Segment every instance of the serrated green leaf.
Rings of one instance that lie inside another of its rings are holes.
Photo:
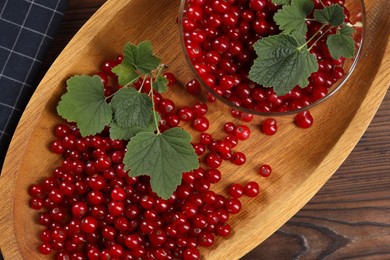
[[[307,31],[307,26],[305,20],[308,14],[312,12],[314,5],[311,0],[293,0],[290,5],[285,5],[274,15],[274,19],[276,23],[283,32],[283,34],[291,34],[294,32],[301,35],[305,35]]]
[[[141,93],[137,91],[133,88],[121,88],[113,97],[111,103],[114,113],[114,118],[116,123],[121,127],[125,128],[137,125],[142,127],[146,127],[149,122],[152,112],[152,102],[148,95]]]
[[[124,86],[125,86],[134,82],[139,78],[139,75],[135,72],[133,67],[125,63],[121,63],[113,68],[112,71],[114,73],[118,76],[118,81],[119,85]]]
[[[156,125],[154,121],[154,117],[152,116],[149,123],[145,128],[138,126],[134,126],[126,128],[123,128],[118,125],[115,121],[111,122],[110,127],[110,137],[111,139],[115,139],[128,140],[137,134],[141,132],[155,132],[156,130]],[[156,115],[157,121],[158,123],[161,119],[160,115],[156,112],[155,111]]]
[[[306,87],[308,83],[307,78],[314,72],[318,70],[318,64],[313,54],[310,54],[306,46],[300,45],[296,39],[289,35],[280,34],[263,38],[258,41],[253,45],[258,57],[254,62],[249,73],[249,78],[253,81],[266,87],[274,87],[274,90],[277,95],[284,95],[297,85],[301,87]]]
[[[159,93],[163,93],[167,91],[168,87],[169,86],[167,86],[169,82],[168,79],[162,76],[158,76],[153,83],[153,88]]]
[[[106,101],[104,94],[104,87],[100,77],[99,76],[77,75],[79,76],[74,76],[67,80],[67,92],[62,96],[57,108],[58,115],[71,122],[76,122],[82,136],[94,135],[102,131],[106,125],[109,125],[112,119],[112,113],[111,106]]]
[[[273,3],[279,5],[286,5],[291,3],[291,0],[272,0]]]
[[[125,45],[124,54],[124,63],[130,65],[136,70],[143,74],[147,74],[154,70],[158,67],[160,63],[160,59],[153,55],[152,45],[150,41],[143,41],[137,46],[129,43]]]
[[[298,82],[297,86],[298,85],[302,88],[306,88],[304,87],[308,86],[309,82],[308,78],[312,73],[318,70],[318,63],[316,57],[308,52],[305,52],[304,51],[302,59],[307,64],[303,66],[302,75],[310,75],[308,76],[304,76],[299,78]]]
[[[343,25],[341,29],[340,28],[340,33],[346,35],[353,35],[353,34],[355,31],[356,30],[352,27],[347,25]]]
[[[347,35],[342,33],[337,33],[332,35],[328,36],[326,43],[330,53],[333,59],[339,59],[340,57],[349,58],[353,58],[355,54],[355,43],[353,38],[351,35]]]
[[[130,170],[129,174],[132,176],[149,175],[151,178],[151,185],[154,192],[163,199],[169,198],[173,193],[181,182],[183,172],[187,172],[199,167],[198,158],[191,144],[191,136],[185,131],[179,128],[172,128],[161,134],[147,133],[141,132],[131,139],[127,146],[127,152],[123,160],[126,170]]]
[[[319,22],[324,23],[328,23],[334,26],[338,26],[342,24],[344,20],[345,16],[344,14],[344,10],[341,6],[337,4],[332,4],[334,5],[327,6],[322,9],[316,9],[314,12],[314,19]]]

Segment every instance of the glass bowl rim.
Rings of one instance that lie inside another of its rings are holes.
[[[193,65],[187,53],[184,39],[183,24],[183,17],[185,5],[189,0],[180,0],[180,3],[178,19],[181,47],[185,57],[186,61],[195,77],[195,78],[206,91],[212,94],[216,98],[224,104],[233,109],[239,110],[241,112],[258,116],[263,116],[267,117],[272,116],[284,116],[296,114],[314,107],[333,96],[347,81],[351,76],[356,67],[359,60],[361,56],[364,43],[365,36],[366,30],[366,12],[365,7],[364,0],[359,0],[356,2],[360,3],[360,6],[362,14],[362,18],[361,22],[362,24],[360,44],[358,48],[352,64],[347,73],[341,79],[336,82],[337,86],[332,86],[333,89],[324,97],[317,100],[302,108],[298,109],[281,112],[263,112],[251,110],[240,106],[238,106],[219,95],[211,88],[207,85],[199,75]]]

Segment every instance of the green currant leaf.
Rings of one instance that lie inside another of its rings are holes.
[[[156,130],[156,125],[154,121],[154,117],[152,116],[149,123],[145,128],[138,126],[133,126],[125,128],[120,127],[115,121],[112,121],[110,125],[110,138],[112,139],[131,140],[129,139],[141,132],[155,132]],[[156,112],[155,111],[156,115],[157,121],[158,123],[161,119],[160,115]]]
[[[301,35],[305,35],[307,31],[306,19],[307,15],[311,13],[314,7],[314,5],[311,0],[293,0],[290,5],[285,5],[274,15],[274,19],[276,23],[283,32],[283,34],[291,34],[294,32]]]
[[[76,122],[82,136],[94,135],[102,131],[106,125],[110,123],[112,119],[112,110],[110,105],[106,101],[104,93],[104,87],[100,77],[99,76],[77,75],[79,76],[74,76],[67,80],[67,92],[62,96],[57,108],[58,115],[71,122]]]
[[[145,128],[148,124],[152,113],[152,102],[148,95],[141,93],[137,91],[133,88],[121,88],[113,97],[111,103],[114,113],[114,117],[115,121],[120,127],[125,128],[137,125]]]
[[[159,93],[163,93],[167,91],[168,87],[169,80],[162,76],[158,76],[154,82],[153,83],[153,88]]]
[[[349,58],[353,58],[355,55],[355,42],[352,36],[354,29],[348,26],[343,26],[340,31],[335,34],[329,35],[326,42],[330,53],[333,59],[339,59],[340,57]]]
[[[139,75],[135,72],[134,68],[129,65],[125,63],[121,63],[113,68],[112,71],[114,73],[118,76],[118,81],[119,85],[124,86],[128,85],[136,81],[139,77]]]
[[[190,171],[199,167],[198,158],[191,144],[191,136],[185,131],[179,128],[172,128],[161,134],[147,133],[143,132],[139,133],[131,139],[127,146],[127,151],[123,160],[126,170],[130,170],[129,174],[132,176],[149,175],[151,178],[151,185],[154,192],[163,199],[169,198],[173,193],[181,182],[183,172]]]
[[[350,36],[354,34],[355,30],[353,27],[347,25],[343,25],[341,29],[340,28],[340,33],[345,35],[349,35]]]
[[[294,87],[298,85],[303,88],[307,86],[308,82],[307,78],[314,72],[318,70],[318,64],[314,55],[310,54],[306,46],[307,45],[301,45],[293,36],[280,34],[280,35],[271,36],[260,39],[254,44],[254,48],[258,56],[250,70],[249,74],[249,78],[253,81],[266,87],[274,87],[274,90],[277,95],[283,95],[289,92]]]
[[[334,26],[338,26],[342,24],[345,18],[344,11],[344,10],[341,6],[337,4],[332,4],[334,5],[327,6],[322,9],[318,9],[314,11],[314,19],[319,22],[324,23],[328,23]]]
[[[125,45],[124,54],[124,63],[130,65],[136,70],[144,74],[148,74],[159,66],[160,62],[160,59],[153,55],[152,45],[150,41],[143,41],[137,46],[129,43]]]
[[[284,5],[291,4],[291,0],[272,0],[273,3],[279,5]]]

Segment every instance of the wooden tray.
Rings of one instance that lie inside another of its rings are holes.
[[[202,250],[205,259],[238,259],[267,238],[306,204],[338,168],[354,147],[371,121],[385,94],[390,82],[389,10],[390,4],[388,0],[366,0],[368,25],[362,57],[353,75],[345,86],[331,99],[311,110],[315,118],[315,125],[307,130],[297,129],[288,117],[279,121],[279,130],[275,136],[268,137],[260,133],[256,125],[252,125],[253,134],[250,141],[240,143],[236,150],[244,151],[249,159],[244,166],[238,167],[226,162],[222,165],[223,181],[212,189],[222,191],[227,184],[234,182],[244,182],[255,179],[259,181],[263,193],[256,199],[243,199],[243,211],[229,220],[235,230],[228,240],[218,240],[215,246],[209,250]],[[36,214],[28,205],[29,198],[27,191],[30,185],[51,174],[51,170],[60,162],[60,157],[49,152],[48,145],[53,139],[52,131],[55,124],[62,121],[55,113],[56,105],[65,88],[65,80],[74,74],[95,73],[103,60],[115,57],[122,49],[124,43],[130,41],[134,43],[147,39],[152,40],[156,52],[177,76],[182,84],[192,78],[181,52],[178,31],[175,19],[179,4],[178,0],[110,0],[92,17],[67,46],[52,66],[40,84],[27,107],[19,123],[8,152],[0,180],[1,209],[0,214],[0,247],[6,259],[44,259],[37,251],[38,241],[37,234],[41,229],[34,218]],[[209,132],[216,136],[221,135],[221,126],[230,117],[224,117],[221,111],[210,105],[209,119],[213,123]],[[193,101],[178,84],[169,94],[178,104],[192,103]],[[261,163],[270,163],[273,167],[274,171],[271,177],[264,179],[256,175],[256,170]]]

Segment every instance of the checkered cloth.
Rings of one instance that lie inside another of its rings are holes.
[[[33,93],[38,82],[37,74],[41,66],[46,51],[60,22],[67,4],[67,0],[0,0],[0,169],[1,169],[6,152],[13,133],[23,111],[28,101]]]

